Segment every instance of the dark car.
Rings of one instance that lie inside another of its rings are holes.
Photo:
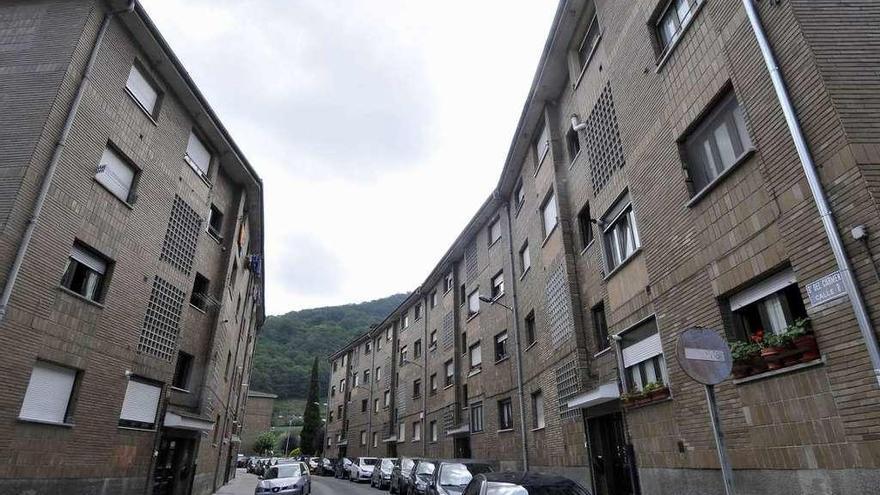
[[[384,490],[386,487],[390,487],[392,474],[395,467],[399,464],[399,460],[396,458],[381,458],[378,463],[374,468],[370,481],[370,486]]]
[[[318,464],[317,474],[321,476],[330,476],[335,474],[335,469],[332,462],[329,458],[323,457],[325,458],[321,458]]]
[[[350,459],[344,457],[337,460],[334,467],[334,477],[342,479],[348,479],[349,472],[349,468],[352,462]]]
[[[434,461],[435,468],[434,473],[429,481],[426,493],[430,495],[461,495],[474,475],[493,472],[497,470],[497,462],[468,459],[451,459]]]
[[[425,495],[429,483],[435,471],[436,460],[422,459],[416,462],[408,478],[407,486],[407,490],[403,495]]]
[[[590,495],[590,492],[577,483],[565,477],[527,472],[503,472],[499,473],[488,473],[476,475],[465,489],[463,495]]]
[[[408,491],[408,484],[409,476],[415,464],[420,459],[405,457],[401,457],[399,463],[395,467],[392,472],[391,482],[389,486],[389,490],[393,494],[407,495]]]

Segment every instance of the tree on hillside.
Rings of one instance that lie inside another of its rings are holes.
[[[276,436],[271,430],[260,434],[256,439],[254,443],[253,450],[260,455],[265,455],[272,451],[276,443]]]
[[[318,358],[315,356],[311,374],[306,405],[303,417],[303,426],[300,435],[300,444],[304,455],[313,455],[315,451],[315,437],[322,425],[322,421],[318,401],[319,388],[318,365]]]

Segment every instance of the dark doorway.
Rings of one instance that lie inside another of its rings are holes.
[[[194,471],[194,452],[195,440],[187,438],[171,436],[164,433],[159,448],[153,475],[153,495],[183,495],[189,493]]]
[[[454,457],[463,459],[467,458],[471,458],[470,440],[468,436],[463,437],[458,437],[454,439],[454,449],[455,455]]]
[[[630,465],[625,436],[623,420],[621,413],[617,412],[586,419],[593,475],[595,479],[596,495],[632,495],[636,493],[633,489],[633,479],[630,475]]]
[[[392,441],[386,444],[387,457],[394,458],[398,457],[397,452],[397,446],[396,442]]]

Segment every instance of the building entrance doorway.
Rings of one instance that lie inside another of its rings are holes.
[[[153,475],[153,495],[184,495],[189,493],[193,479],[194,467],[195,439],[188,438],[167,433],[163,433],[159,448]]]
[[[590,458],[595,483],[596,495],[633,495],[638,492],[634,491],[633,483],[634,478],[630,474],[630,468],[635,469],[634,462],[630,463],[630,452],[626,443],[623,419],[620,412],[593,417],[585,418],[588,435]]]
[[[471,458],[470,439],[468,435],[463,437],[458,437],[454,439],[454,457],[463,459]]]

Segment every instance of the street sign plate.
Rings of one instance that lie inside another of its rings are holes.
[[[685,330],[679,337],[677,347],[677,356],[679,363],[686,374],[696,381],[708,385],[715,385],[726,379],[730,374],[732,367],[732,361],[728,344],[724,338],[715,330],[697,327]]]
[[[846,295],[846,287],[842,276],[839,271],[836,271],[806,285],[806,289],[809,297],[811,306],[815,307],[830,301]]]

